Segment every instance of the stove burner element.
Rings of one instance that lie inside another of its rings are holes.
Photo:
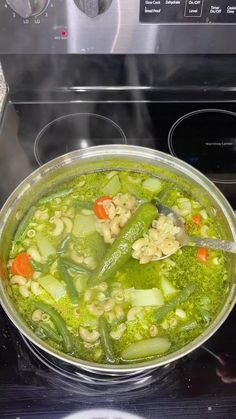
[[[194,166],[209,177],[213,181],[219,183],[236,183],[236,113],[225,110],[217,109],[202,109],[187,114],[176,121],[169,131],[168,140],[168,144],[171,154],[184,160]]]
[[[37,162],[40,166],[54,158],[74,150],[81,149],[96,145],[117,144],[126,144],[127,142],[126,137],[123,131],[115,122],[108,118],[101,115],[89,113],[76,113],[72,114],[64,115],[47,124],[37,135],[34,145],[34,154]]]

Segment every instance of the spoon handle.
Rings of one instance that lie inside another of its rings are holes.
[[[204,247],[212,249],[221,250],[227,252],[235,253],[236,255],[236,242],[232,242],[227,240],[222,240],[207,238],[194,237],[190,236],[192,237],[188,237],[188,245],[194,245],[198,247]]]

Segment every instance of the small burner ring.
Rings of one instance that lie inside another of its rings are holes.
[[[34,155],[38,164],[41,165],[56,157],[78,149],[83,149],[92,146],[110,144],[127,144],[126,136],[120,126],[112,120],[102,115],[91,113],[75,113],[64,115],[53,120],[41,129],[36,138],[34,144]]]

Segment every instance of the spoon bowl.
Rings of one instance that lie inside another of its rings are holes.
[[[186,232],[184,228],[184,224],[181,218],[173,209],[169,207],[156,202],[154,202],[158,210],[158,213],[166,216],[171,215],[173,219],[175,226],[179,228],[179,232],[175,235],[175,239],[179,242],[179,248],[173,252],[167,255],[166,254],[156,260],[161,260],[167,258],[173,254],[182,247],[187,246],[192,246],[201,247],[228,252],[236,254],[236,242],[232,242],[227,240],[222,240],[207,238],[189,236]]]

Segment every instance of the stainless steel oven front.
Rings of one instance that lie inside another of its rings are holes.
[[[213,54],[236,53],[236,0],[26,0],[3,0],[0,5],[0,52],[5,53],[53,53],[57,54],[74,53],[96,54],[101,53],[133,54],[146,53],[183,54]]]

